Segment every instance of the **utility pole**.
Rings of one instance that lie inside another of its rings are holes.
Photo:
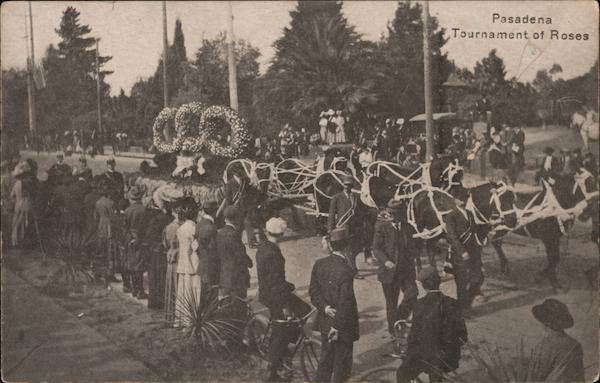
[[[29,125],[32,139],[36,132],[35,98],[34,79],[33,77],[35,68],[34,41],[33,30],[32,12],[31,0],[28,3],[29,27],[29,33],[27,33],[27,21],[26,24],[26,30],[28,46],[27,55],[27,83],[28,103]]]
[[[232,4],[230,0],[228,3],[228,31],[227,35],[228,45],[228,59],[229,87],[230,103],[230,107],[236,111],[238,111],[237,79],[234,45],[235,41],[233,27],[233,17]]]
[[[167,20],[166,1],[164,0],[162,2],[163,24],[163,82],[164,94],[163,92],[164,98],[164,107],[168,107],[169,103],[168,87],[167,74],[167,64],[168,48],[167,25]]]
[[[431,58],[429,32],[429,1],[425,0],[423,4],[423,44],[424,66],[424,93],[425,103],[426,125],[426,151],[427,161],[431,161],[436,155],[434,148],[433,115],[432,85],[431,80]]]
[[[97,101],[98,123],[98,133],[100,148],[99,152],[103,155],[104,147],[104,136],[102,128],[101,105],[101,81],[100,74],[99,51],[99,38],[96,38],[96,50],[95,54],[96,70],[97,95]]]

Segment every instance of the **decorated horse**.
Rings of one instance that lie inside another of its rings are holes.
[[[553,186],[545,182],[542,190],[535,193],[516,193],[515,210],[517,217],[517,224],[509,228],[498,228],[497,233],[492,240],[492,244],[500,259],[502,269],[505,273],[508,269],[508,260],[502,249],[502,238],[509,232],[541,240],[545,248],[547,257],[547,266],[535,276],[535,282],[539,283],[547,279],[554,288],[561,288],[556,272],[560,259],[560,238],[567,233],[570,226],[576,218],[582,219],[598,212],[598,190],[596,181],[592,175],[582,168],[576,175],[562,175],[555,180]]]

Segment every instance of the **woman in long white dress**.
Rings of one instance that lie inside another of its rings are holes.
[[[183,201],[178,213],[178,217],[179,221],[183,222],[177,230],[177,237],[179,244],[179,250],[177,268],[178,279],[177,288],[177,296],[175,306],[175,318],[174,327],[187,326],[192,325],[189,321],[190,317],[188,313],[192,310],[196,310],[200,302],[201,290],[201,282],[199,266],[199,257],[193,245],[196,228],[195,220],[198,210],[195,202],[191,197],[187,197]]]
[[[336,126],[335,137],[335,142],[338,143],[345,143],[346,141],[345,126],[345,118],[342,114],[342,110],[338,110],[335,117],[334,117],[333,121]]]
[[[319,123],[321,142],[325,143],[327,139],[327,131],[328,121],[326,113],[321,111]]]

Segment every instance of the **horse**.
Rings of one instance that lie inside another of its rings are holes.
[[[334,195],[343,191],[344,187],[342,180],[342,176],[349,174],[336,170],[328,170],[321,174],[315,179],[313,199],[317,218],[317,233],[323,235],[327,233],[326,222],[329,212],[330,202]],[[363,225],[364,230],[361,230],[361,238],[354,238],[354,243],[359,244],[355,247],[363,249],[366,258],[369,255],[373,238],[374,228],[377,217],[376,210],[366,205],[358,198],[358,202],[352,219],[355,225]],[[353,185],[352,192],[358,194],[361,192],[361,184],[357,178],[353,175]]]
[[[508,272],[508,260],[502,249],[502,241],[507,232],[512,232],[516,234],[541,240],[545,248],[547,259],[547,266],[535,275],[534,282],[540,283],[547,279],[554,288],[561,288],[556,272],[560,259],[560,238],[566,234],[568,227],[576,217],[582,219],[595,207],[597,212],[597,201],[594,201],[598,194],[596,182],[590,174],[580,170],[577,175],[564,174],[559,176],[552,185],[545,182],[542,190],[535,193],[516,193],[515,203],[518,221],[517,225],[502,233],[499,233],[492,238],[492,244],[499,257],[503,272]]]

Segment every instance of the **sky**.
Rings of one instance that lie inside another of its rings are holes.
[[[598,57],[598,8],[594,1],[430,1],[430,12],[447,31],[446,35],[449,39],[443,50],[456,65],[472,69],[475,63],[485,57],[491,49],[496,48],[499,56],[504,59],[508,77],[514,76],[523,81],[531,81],[539,69],[548,69],[555,63],[560,64],[564,71],[558,76],[567,79],[586,73]],[[113,56],[106,68],[115,72],[106,79],[112,88],[112,94],[118,94],[122,87],[128,95],[132,85],[138,80],[154,73],[162,50],[162,7],[160,1],[92,1],[84,2],[62,1],[33,1],[32,5],[35,54],[36,60],[42,57],[48,44],[58,44],[59,38],[53,29],[58,28],[63,10],[68,6],[73,6],[81,12],[80,23],[90,25],[93,37],[100,37],[100,54]],[[274,52],[271,46],[290,22],[289,12],[296,6],[296,2],[274,1],[270,2],[232,2],[234,17],[234,36],[246,40],[262,52],[259,60],[262,72],[267,68]],[[167,5],[168,39],[172,42],[175,19],[181,18],[188,58],[193,58],[203,39],[210,39],[220,31],[226,30],[227,2],[188,2],[168,1]],[[3,2],[1,8],[1,69],[25,66],[27,49],[26,30],[26,2]],[[346,1],[343,6],[343,11],[348,20],[365,39],[378,40],[387,30],[387,25],[393,18],[398,3],[394,1]],[[520,32],[527,30],[530,37],[532,32],[545,30],[544,40],[505,40],[465,39],[454,37],[452,28],[468,31]],[[551,25],[527,24],[513,24],[493,22],[493,13],[508,17],[551,17]],[[550,40],[550,29],[565,33],[588,33],[588,40]]]

